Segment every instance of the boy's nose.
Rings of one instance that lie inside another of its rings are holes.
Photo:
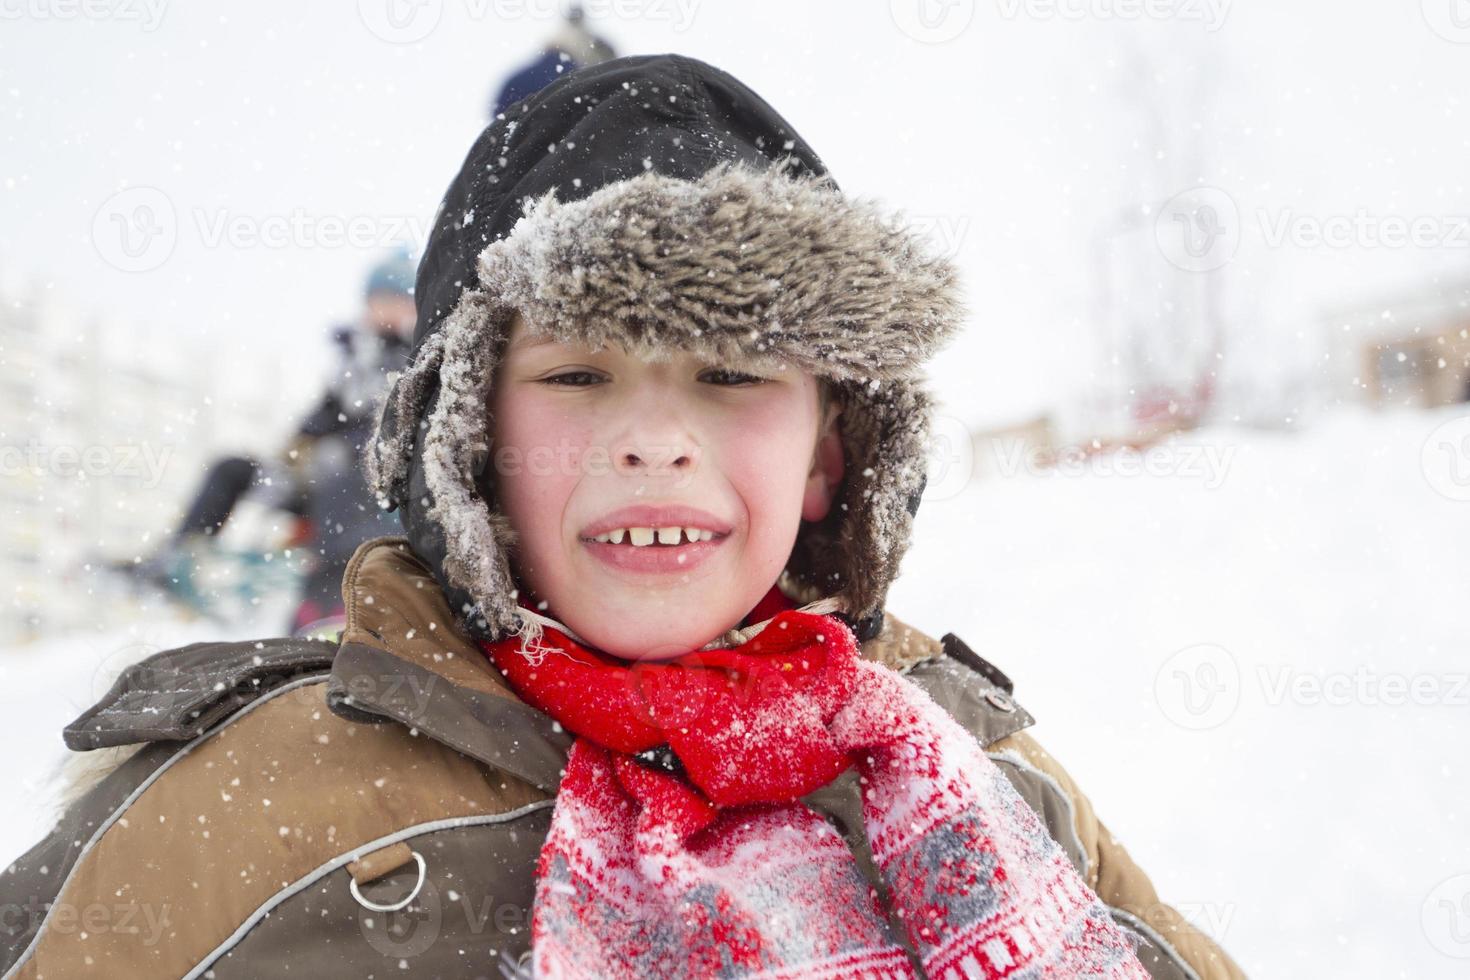
[[[608,433],[610,454],[616,469],[627,475],[651,476],[660,474],[686,477],[693,473],[699,460],[701,440],[695,435],[698,427],[690,410],[680,399],[676,383],[652,371],[647,381],[630,393],[616,430]]]
[[[622,469],[632,472],[661,472],[666,470],[675,473],[685,473],[693,469],[698,454],[697,448],[686,446],[671,446],[642,445],[635,447],[629,447],[615,455]]]

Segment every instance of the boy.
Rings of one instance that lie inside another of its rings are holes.
[[[373,507],[373,496],[355,462],[356,454],[374,428],[373,410],[390,376],[404,369],[415,321],[412,291],[415,268],[407,248],[400,248],[372,267],[365,283],[360,317],[356,323],[336,327],[331,334],[339,356],[322,396],[276,457],[259,460],[241,455],[219,458],[208,470],[181,523],[157,549],[140,559],[117,563],[120,570],[153,583],[172,595],[197,607],[210,605],[197,574],[197,561],[206,557],[239,501],[249,492],[265,505],[290,511],[306,524],[296,532],[308,558],[300,601],[287,630],[329,636],[341,628],[340,581],[355,545],[391,529],[391,518]]]
[[[1002,976],[1237,977],[1233,962],[1162,904],[1065,775],[1021,730],[1030,724],[1003,675],[950,634],[936,642],[883,609],[922,491],[928,401],[919,369],[961,320],[954,270],[868,206],[844,199],[809,146],[762,99],[727,73],[686,57],[623,58],[569,75],[515,106],[483,133],[445,197],[418,273],[415,357],[390,394],[365,462],[374,489],[401,514],[406,533],[360,546],[341,583],[348,621],[340,645],[296,639],[187,647],[150,657],[65,731],[74,750],[144,745],[74,802],[55,832],[0,878],[5,901],[42,907],[4,940],[18,976],[78,976],[98,962],[114,976],[411,975],[420,976]],[[151,941],[116,924],[138,909],[156,928]],[[64,925],[101,906],[84,931]]]

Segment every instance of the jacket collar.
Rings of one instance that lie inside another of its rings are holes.
[[[555,794],[572,736],[549,716],[519,699],[472,638],[460,630],[445,595],[427,564],[413,551],[404,535],[370,538],[356,549],[342,580],[346,622],[328,684],[327,701],[334,713],[359,722],[398,721],[463,753]],[[945,656],[942,643],[886,614],[882,630],[860,647],[863,656],[903,672],[920,662]]]

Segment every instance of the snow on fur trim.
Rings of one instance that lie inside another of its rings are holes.
[[[407,500],[415,434],[429,398],[434,389],[442,359],[445,333],[441,331],[428,337],[406,369],[390,380],[384,403],[379,405],[373,435],[364,448],[362,463],[368,484],[381,497],[388,501],[402,502]]]
[[[953,265],[929,252],[923,239],[868,203],[849,199],[822,178],[726,163],[691,181],[648,173],[604,187],[577,201],[559,202],[552,193],[525,203],[523,215],[507,236],[485,247],[478,260],[479,280],[426,338],[387,396],[362,461],[370,484],[384,501],[407,508],[442,531],[441,585],[456,592],[469,633],[489,640],[519,634],[532,643],[541,635],[540,619],[519,606],[509,555],[515,532],[494,504],[487,405],[512,318],[518,310],[533,331],[596,348],[614,344],[652,362],[680,349],[717,363],[758,367],[787,362],[829,381],[843,407],[842,430],[848,468],[828,519],[803,526],[787,570],[794,580],[857,619],[878,613],[907,546],[924,477],[931,399],[922,386],[922,363],[953,335],[963,315]],[[428,493],[412,500],[415,469]]]
[[[537,331],[592,345],[624,344],[637,356],[657,361],[673,350],[696,352],[716,361],[785,360],[833,381],[883,381],[909,377],[951,334],[962,316],[954,266],[929,251],[925,242],[869,202],[848,198],[823,178],[791,174],[789,159],[765,171],[727,161],[691,182],[649,172],[602,188],[582,199],[563,204],[551,192],[525,204],[525,213],[507,237],[486,247],[478,262],[482,289],[518,310]]]

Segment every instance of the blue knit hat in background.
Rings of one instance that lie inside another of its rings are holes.
[[[396,247],[391,255],[373,267],[366,281],[364,295],[369,296],[378,293],[386,293],[407,296],[412,296],[417,267],[406,245],[401,245]]]

